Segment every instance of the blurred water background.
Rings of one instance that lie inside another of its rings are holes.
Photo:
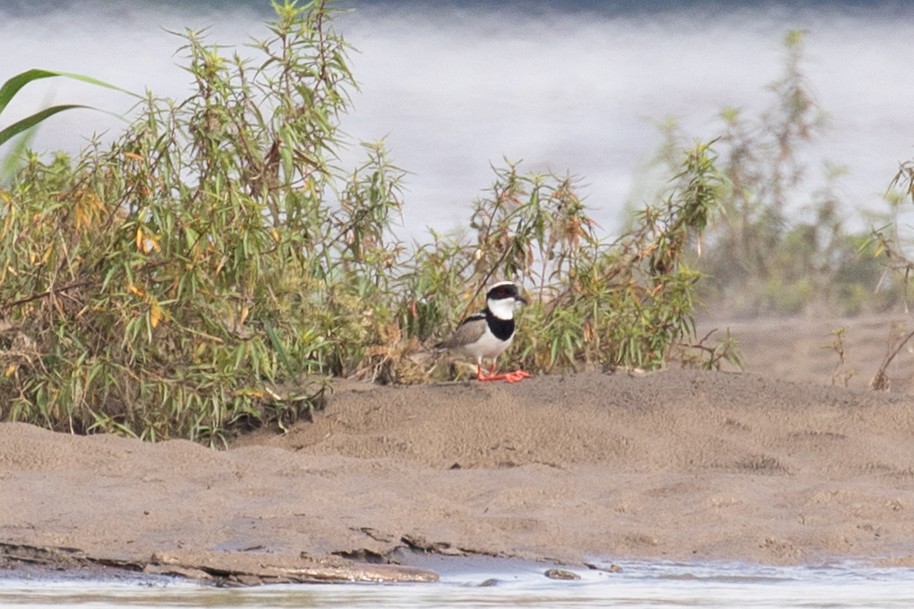
[[[342,122],[351,146],[341,161],[348,167],[361,158],[357,142],[385,137],[394,162],[408,171],[404,234],[419,237],[427,225],[443,231],[465,222],[470,205],[492,181],[491,164],[523,160],[522,168],[578,175],[588,206],[607,233],[618,228],[626,203],[651,195],[645,168],[663,141],[657,123],[673,116],[688,136],[708,139],[720,133],[719,109],[728,105],[756,113],[773,102],[765,87],[783,72],[785,56],[782,40],[790,28],[807,31],[803,70],[831,122],[828,132],[803,154],[809,165],[809,190],[822,184],[826,161],[847,169],[837,188],[853,228],[866,227],[862,212],[885,210],[883,195],[900,162],[914,157],[914,85],[908,76],[914,57],[909,31],[914,4],[889,1],[716,2],[671,0],[452,2],[409,0],[371,1],[348,0],[338,4],[352,9],[335,23],[355,48],[351,59],[361,90],[353,93],[353,110]],[[249,39],[266,36],[263,23],[273,12],[266,0],[172,2],[72,0],[62,2],[7,0],[0,2],[0,53],[4,79],[31,66],[85,73],[131,90],[182,99],[189,93],[189,75],[180,68],[182,40],[171,32],[207,28],[210,42],[238,47],[243,55]],[[128,112],[134,100],[120,94],[54,78],[25,88],[3,115],[4,124],[50,103],[86,103],[120,115]],[[104,113],[76,111],[58,115],[43,125],[33,145],[39,150],[77,151],[94,132],[109,139],[125,124]]]

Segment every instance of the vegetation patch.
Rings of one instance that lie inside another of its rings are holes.
[[[383,141],[364,144],[364,161],[352,170],[339,168],[340,126],[357,83],[348,67],[347,44],[332,26],[333,7],[320,2],[277,4],[269,38],[255,43],[256,58],[245,58],[208,43],[199,32],[185,31],[183,51],[194,90],[183,102],[146,95],[129,127],[110,145],[92,144],[74,159],[59,155],[47,161],[31,153],[0,189],[0,419],[27,421],[60,431],[124,433],[153,441],[178,436],[219,446],[233,433],[266,424],[288,425],[322,407],[330,377],[359,376],[383,383],[414,383],[465,376],[427,349],[479,305],[488,284],[508,278],[523,286],[530,296],[510,358],[535,373],[621,366],[654,369],[673,361],[708,367],[739,361],[730,339],[712,344],[696,336],[694,321],[703,268],[713,279],[712,297],[729,277],[721,262],[733,256],[757,288],[779,294],[802,292],[800,278],[787,288],[776,283],[798,252],[767,256],[794,242],[808,255],[803,272],[838,259],[819,239],[781,228],[779,191],[764,185],[784,178],[790,159],[782,159],[754,183],[735,169],[755,162],[736,153],[753,142],[741,139],[742,123],[733,115],[721,139],[695,142],[671,154],[673,178],[653,202],[632,215],[628,230],[612,238],[598,234],[571,176],[529,173],[514,163],[495,168],[491,190],[473,204],[467,230],[448,234],[431,233],[427,243],[407,245],[391,229],[404,205],[401,189],[404,172],[389,161]],[[788,141],[808,119],[802,106],[779,122]],[[799,87],[790,74],[778,97],[795,99]],[[828,200],[823,198],[816,227],[828,229]],[[695,254],[707,231],[705,254]],[[720,171],[719,147],[728,153]]]

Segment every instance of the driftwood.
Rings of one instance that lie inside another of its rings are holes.
[[[303,555],[239,552],[162,552],[153,554],[148,560],[129,560],[91,555],[77,548],[32,546],[0,543],[0,566],[32,566],[37,568],[58,570],[97,569],[102,576],[107,571],[124,571],[153,575],[175,576],[218,585],[250,586],[271,583],[305,583],[368,582],[389,583],[438,581],[438,574],[429,570],[390,564],[359,563],[338,557],[318,559]]]

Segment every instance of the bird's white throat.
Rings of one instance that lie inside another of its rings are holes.
[[[513,319],[515,307],[517,301],[511,298],[510,298],[496,300],[490,299],[487,302],[487,306],[494,316],[500,319],[505,320]]]

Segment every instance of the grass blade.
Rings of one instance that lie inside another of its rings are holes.
[[[142,96],[111,84],[89,76],[81,74],[40,69],[30,69],[14,76],[7,80],[0,88],[0,114],[4,110],[19,90],[29,83],[41,79],[55,77],[63,77],[122,92],[137,98],[142,98]]]
[[[92,109],[88,106],[76,104],[66,104],[51,107],[44,109],[16,122],[0,131],[0,145],[2,145],[7,141],[20,133],[38,125],[44,120],[53,115],[65,110],[77,108],[83,108]]]

